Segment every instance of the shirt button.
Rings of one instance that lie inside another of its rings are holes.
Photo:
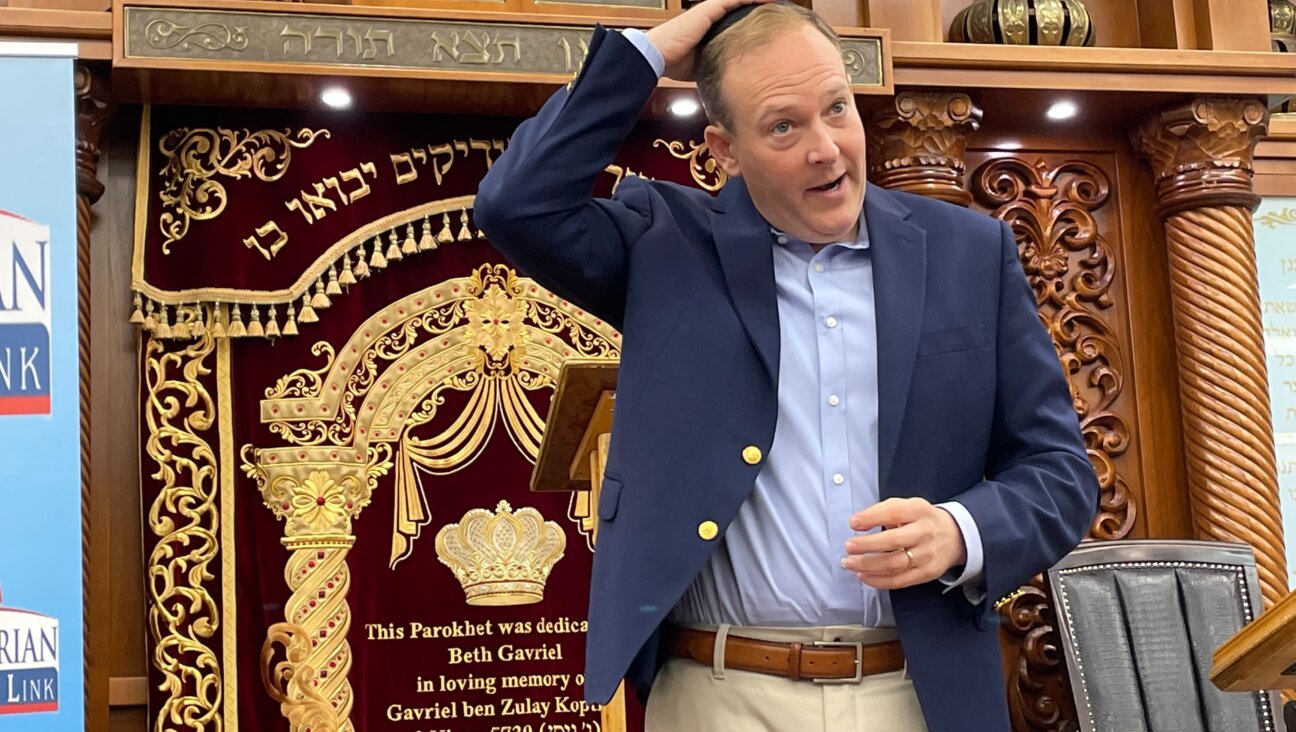
[[[836,318],[832,316],[826,317],[825,324],[830,328],[834,328],[837,326],[838,322]]]
[[[823,272],[824,270],[824,265],[821,263],[818,263],[814,264],[814,270],[817,272]]]
[[[832,477],[833,484],[839,485],[843,484],[845,479],[843,475],[839,473],[835,473]]]
[[[834,394],[829,396],[828,400],[829,406],[836,406],[841,402],[838,396]]]
[[[778,236],[777,240],[779,244],[787,244],[788,240],[786,236]]]

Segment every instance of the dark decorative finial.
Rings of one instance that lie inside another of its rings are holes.
[[[1095,41],[1090,14],[1080,0],[976,0],[956,15],[950,27],[949,36],[951,42],[1052,46],[1093,46]]]

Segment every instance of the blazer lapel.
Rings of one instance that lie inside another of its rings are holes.
[[[730,295],[740,320],[756,348],[773,384],[777,384],[779,364],[779,324],[772,249],[773,244],[769,226],[756,210],[741,178],[730,180],[720,193],[710,214],[710,221],[719,259]]]
[[[879,485],[881,497],[888,497],[888,481],[898,445],[921,330],[925,296],[926,268],[926,246],[924,230],[905,220],[909,215],[908,209],[886,190],[869,184],[865,199],[865,218],[872,253],[877,331],[878,402],[879,436]]]
[[[734,307],[770,376],[770,383],[778,383],[779,365],[779,301],[774,289],[774,242],[770,233],[770,226],[756,209],[740,176],[728,182],[721,191],[710,214],[715,245]]]

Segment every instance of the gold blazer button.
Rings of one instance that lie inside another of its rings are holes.
[[[756,465],[762,460],[762,453],[760,449],[752,444],[743,449],[742,454],[743,460],[750,465]]]
[[[718,527],[715,522],[708,520],[699,524],[698,529],[698,535],[704,540],[711,541],[718,535]]]

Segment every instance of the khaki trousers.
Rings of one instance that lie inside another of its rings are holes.
[[[647,703],[645,732],[925,732],[926,728],[912,683],[905,671],[867,676],[860,683],[822,684],[724,668],[721,660],[709,668],[689,659],[669,658],[657,676]],[[775,628],[691,626],[712,631],[727,631],[728,635],[783,642],[844,641],[883,642],[896,639],[895,630],[855,627],[802,628]]]

